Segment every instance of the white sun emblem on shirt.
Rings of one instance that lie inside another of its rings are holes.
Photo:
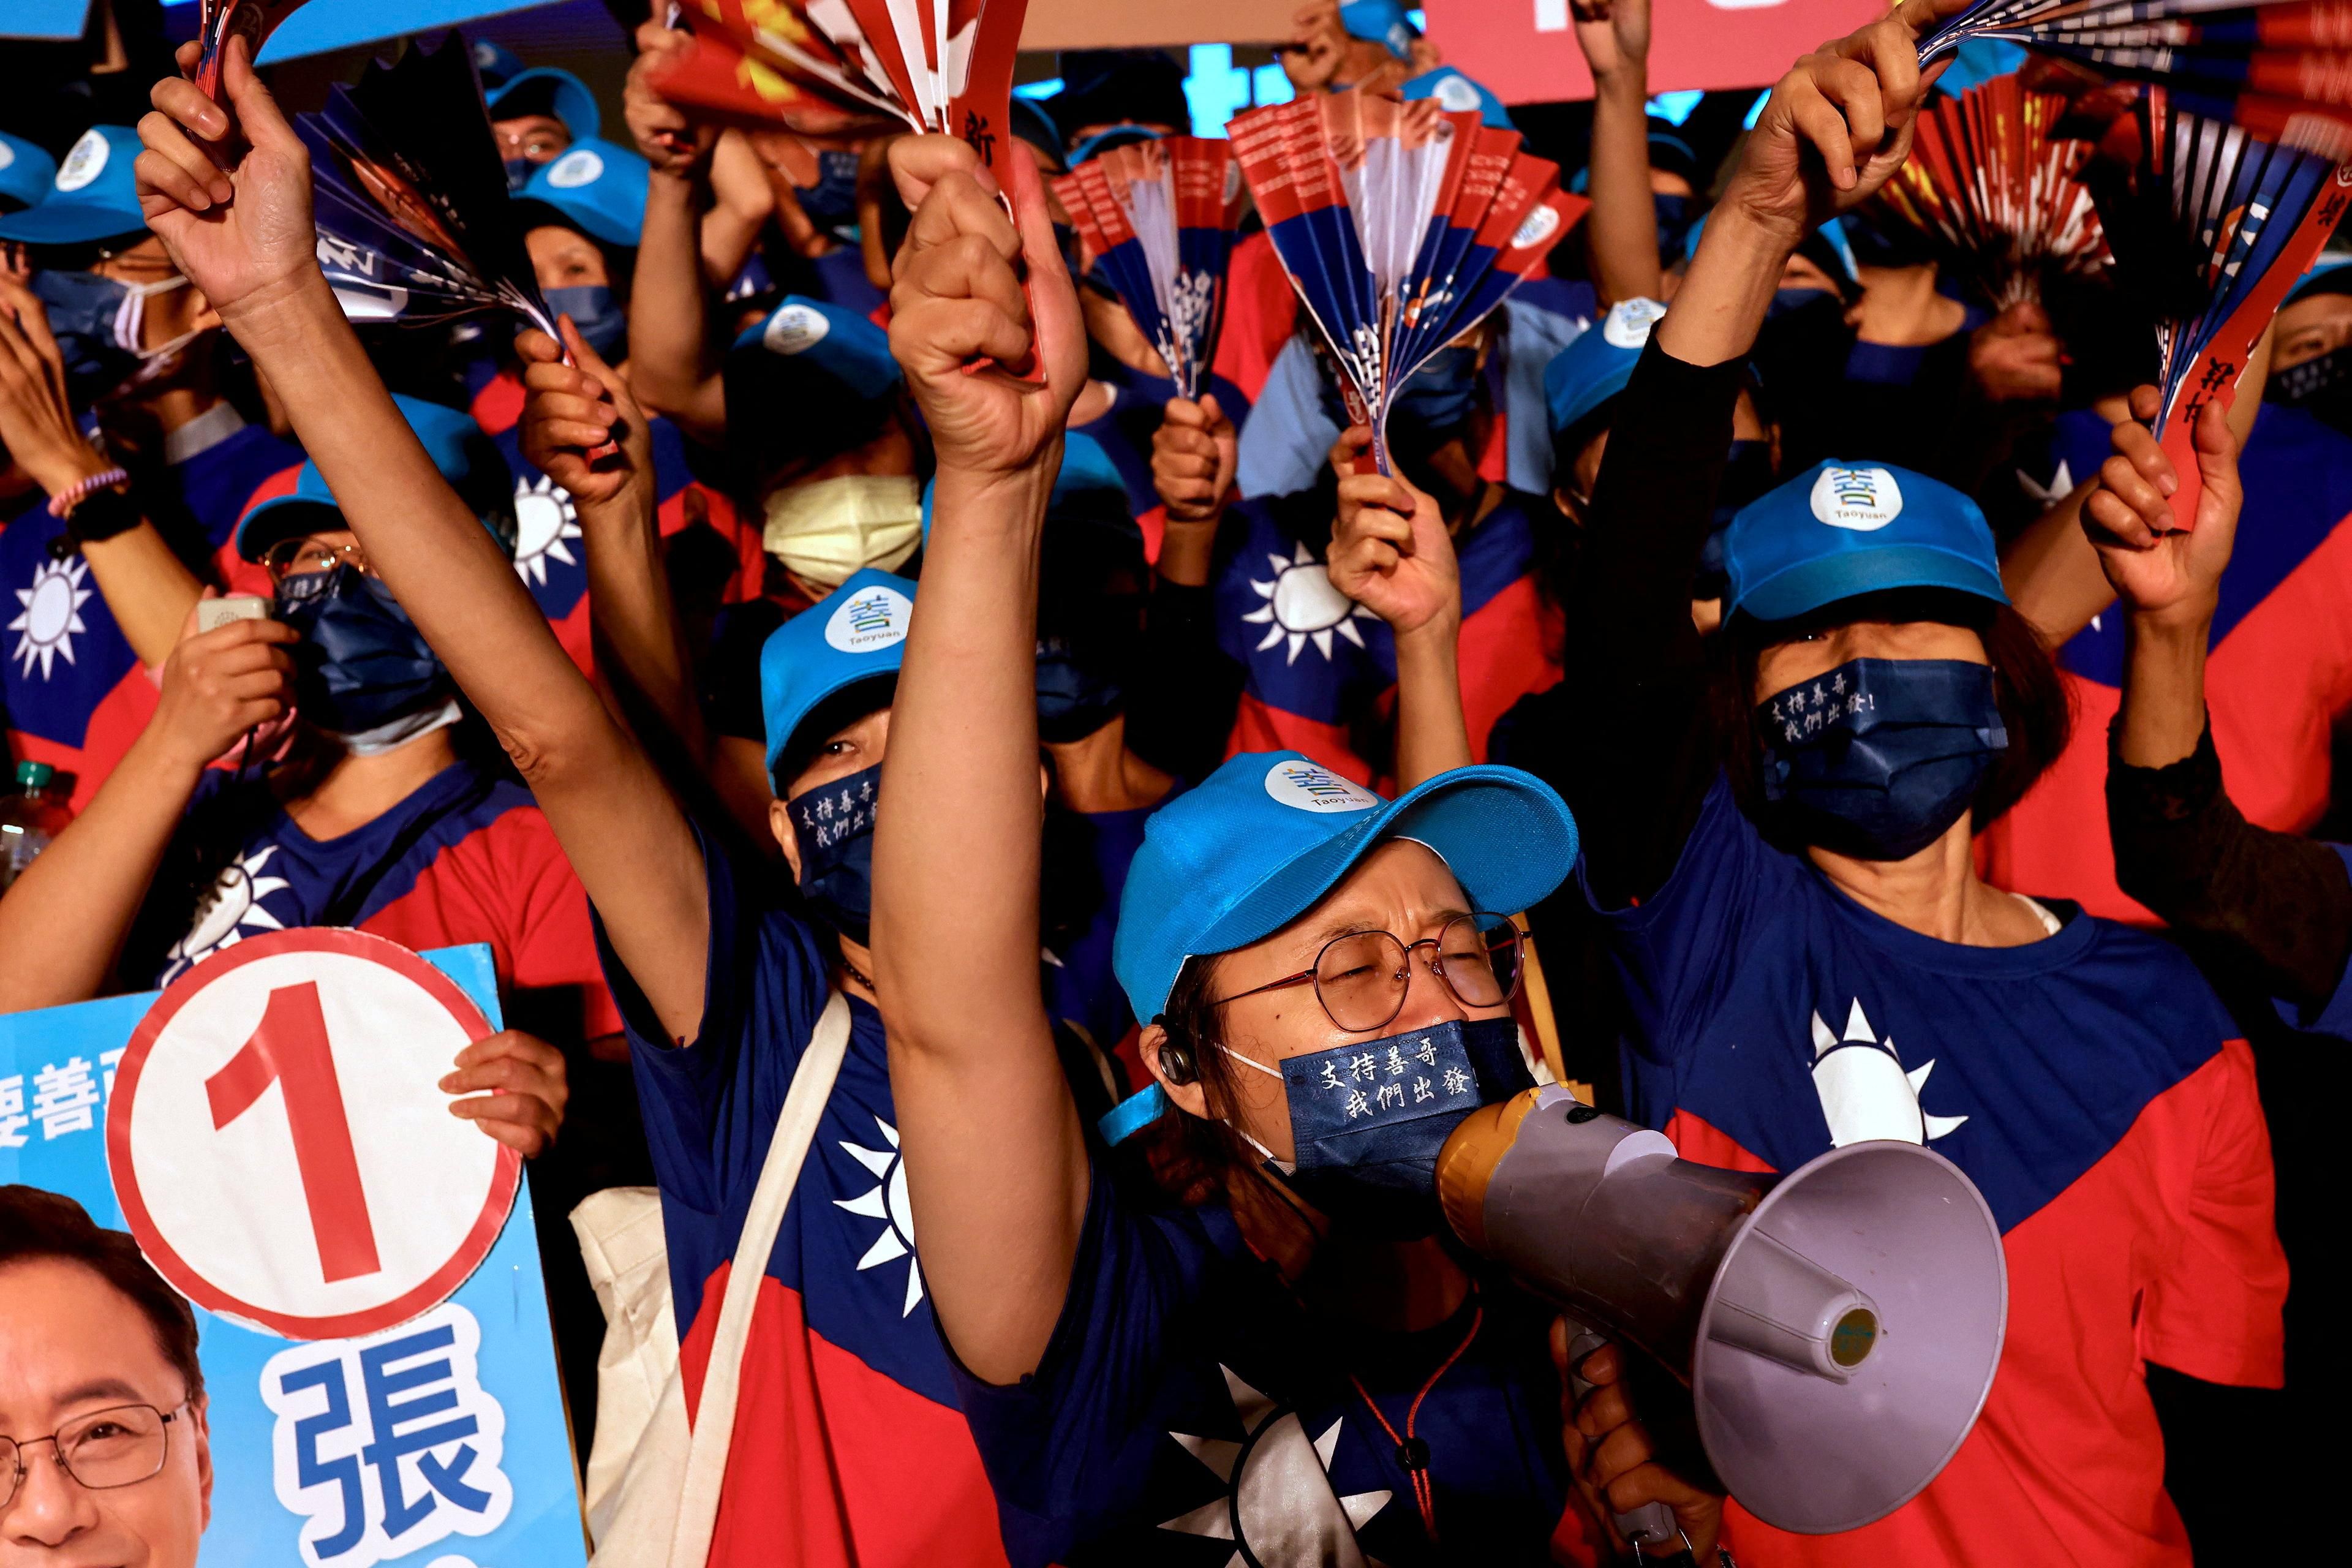
[[[1267,604],[1240,618],[1245,623],[1269,625],[1257,650],[1268,649],[1287,639],[1286,662],[1294,662],[1304,646],[1311,641],[1326,660],[1332,658],[1334,632],[1360,648],[1366,646],[1353,621],[1378,617],[1333,586],[1324,563],[1313,557],[1303,542],[1297,544],[1290,561],[1271,552],[1267,557],[1276,574],[1271,581],[1251,580],[1251,587]]]
[[[838,1145],[877,1180],[875,1187],[851,1199],[834,1199],[835,1205],[854,1214],[884,1221],[884,1229],[855,1267],[862,1272],[905,1257],[909,1259],[902,1317],[908,1316],[924,1298],[919,1260],[913,1258],[913,1227],[903,1160],[898,1156],[899,1136],[895,1128],[877,1118],[876,1124],[888,1146],[883,1150],[870,1149],[845,1141]]]
[[[213,952],[236,944],[252,930],[273,931],[284,929],[283,922],[262,904],[262,900],[290,886],[286,879],[262,873],[280,846],[271,844],[224,868],[200,900],[192,929],[168,952],[167,980]]]
[[[583,538],[572,496],[543,474],[535,481],[518,481],[514,499],[517,528],[515,568],[526,584],[546,584],[549,558],[574,566],[579,562],[566,547],[566,542]]]
[[[24,660],[24,672],[28,678],[37,660],[44,681],[50,678],[54,658],[60,654],[69,666],[75,662],[71,635],[89,630],[78,612],[95,592],[82,585],[88,571],[87,562],[78,556],[68,561],[45,563],[36,570],[30,587],[16,591],[23,611],[5,629],[22,633],[10,656]]]
[[[1244,1568],[1255,1562],[1307,1562],[1366,1568],[1381,1568],[1358,1546],[1354,1531],[1386,1506],[1393,1493],[1384,1489],[1338,1497],[1327,1479],[1343,1422],[1336,1418],[1322,1435],[1309,1442],[1297,1412],[1281,1405],[1221,1365],[1244,1436],[1240,1442],[1173,1432],[1169,1435],[1228,1486],[1225,1495],[1160,1525],[1160,1529],[1234,1542],[1236,1549],[1224,1568]]]
[[[1814,1053],[1811,1073],[1834,1148],[1877,1139],[1922,1144],[1947,1136],[1969,1120],[1968,1116],[1942,1116],[1926,1112],[1921,1098],[1936,1061],[1932,1058],[1906,1073],[1896,1052],[1891,1033],[1883,1039],[1875,1036],[1857,999],[1853,1000],[1843,1035],[1833,1034],[1816,1011],[1811,1016]]]

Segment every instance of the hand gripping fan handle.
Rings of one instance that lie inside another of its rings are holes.
[[[1002,206],[1018,232],[1020,221],[1009,194],[1020,184],[1035,189],[1039,201],[1043,199],[1042,180],[1033,161],[1012,151],[1018,139],[1010,133],[1010,97],[1027,0],[981,0],[969,25],[973,30],[962,80],[948,105],[945,129],[970,143],[998,184]],[[1042,383],[1045,374],[1034,349],[1017,363],[998,367],[1023,382]],[[1034,298],[1025,276],[1023,284],[1025,303],[1035,321]],[[992,364],[983,360],[967,367],[968,374]]]
[[[620,447],[617,441],[609,440],[585,452],[586,458],[592,462],[618,454]],[[567,345],[562,348],[562,363],[567,366],[577,370],[580,366]],[[562,342],[562,332],[552,334],[561,345]]]
[[[1613,1521],[1620,1534],[1637,1547],[1662,1546],[1676,1540],[1681,1531],[1670,1506],[1659,1500],[1637,1506],[1630,1511],[1613,1514]],[[1610,1342],[1605,1337],[1581,1326],[1573,1318],[1566,1320],[1576,1333],[1568,1351],[1569,1377],[1571,1392],[1580,1402],[1596,1386],[1578,1375],[1575,1370],[1591,1353]]]

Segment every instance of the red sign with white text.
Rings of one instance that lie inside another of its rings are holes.
[[[1880,16],[1887,8],[1883,0],[1654,0],[1647,85],[1653,93],[1696,89],[1764,88],[1777,80],[1799,57]],[[1585,59],[1574,37],[1570,0],[1424,0],[1430,38],[1443,50],[1444,62],[1480,82],[1509,104],[1589,99],[1594,90]]]

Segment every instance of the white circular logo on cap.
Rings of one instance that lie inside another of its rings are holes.
[[[1458,74],[1448,74],[1435,85],[1433,95],[1444,110],[1454,112],[1470,112],[1481,110],[1482,100],[1475,88],[1465,78]]]
[[[1645,298],[1637,297],[1621,301],[1612,307],[1602,323],[1602,336],[1610,345],[1623,350],[1640,350],[1647,343],[1654,324],[1664,316],[1667,308],[1660,302]]]
[[[1549,204],[1538,206],[1529,213],[1513,235],[1510,247],[1515,249],[1524,248],[1548,241],[1554,234],[1559,225],[1559,211]]]
[[[877,584],[862,591],[841,605],[831,614],[824,629],[825,642],[841,652],[857,654],[868,653],[900,643],[907,637],[912,605],[908,597],[888,586]]]
[[[1291,808],[1317,813],[1361,811],[1381,805],[1379,798],[1344,777],[1317,764],[1293,758],[1276,762],[1265,776],[1264,788],[1271,799]]]
[[[69,193],[82,189],[97,179],[105,169],[110,155],[110,144],[98,130],[94,128],[82,134],[58,168],[54,184],[58,192]]]
[[[16,161],[16,155],[12,148],[4,141],[0,141],[0,170],[4,170],[13,165]]]
[[[592,184],[600,178],[605,168],[600,155],[591,149],[582,148],[569,151],[548,167],[547,183],[557,189],[572,189]]]
[[[777,310],[765,326],[761,342],[772,353],[787,355],[798,354],[824,339],[830,329],[830,323],[824,314],[811,306],[801,304],[789,304]]]
[[[1895,477],[1885,468],[1856,468],[1828,467],[1818,477],[1810,495],[1812,513],[1826,525],[1860,531],[1874,531],[1890,523],[1903,510],[1903,498]]]

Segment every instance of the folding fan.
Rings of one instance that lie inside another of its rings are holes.
[[[1053,184],[1085,244],[1168,366],[1180,396],[1197,400],[1206,383],[1224,307],[1227,261],[1241,211],[1239,173],[1229,141],[1181,136],[1120,146],[1082,163]]]
[[[654,78],[655,89],[667,97],[727,112],[774,119],[811,134],[838,130],[850,121],[878,117],[904,123],[918,132],[949,132],[967,140],[992,171],[1006,150],[1010,90],[1026,0],[704,0],[681,11],[697,46]]]
[[[200,89],[217,102],[223,100],[220,79],[226,42],[231,37],[243,36],[249,45],[249,58],[257,58],[265,42],[287,16],[304,4],[306,0],[204,0],[198,33],[201,47],[193,79]]]
[[[2204,405],[2218,398],[2228,406],[2249,355],[2290,287],[2312,261],[2352,201],[2352,165],[2339,166],[2328,156],[2265,141],[2245,128],[2184,108],[2168,89],[2151,88],[2137,108],[2141,151],[2131,168],[2095,163],[2085,170],[2120,280],[2148,305],[2157,325],[2162,407],[2154,429],[2183,481],[2171,504],[2181,526],[2192,525],[2198,487],[2191,433]]]
[[[1237,115],[1229,125],[1234,151],[1285,269],[1336,362],[1349,417],[1372,426],[1375,466],[1391,473],[1385,419],[1400,387],[1427,359],[1483,320],[1533,270],[1588,204],[1559,190],[1557,165],[1524,153],[1517,132],[1484,127],[1475,113],[1444,113],[1433,99],[1404,102],[1350,91],[1307,97]]]
[[[2069,105],[2059,94],[2031,92],[2014,74],[1991,78],[1959,97],[1942,96],[1919,117],[1909,159],[1880,191],[1873,208],[1874,219],[1901,223],[1936,245],[1947,271],[1978,291],[1997,309],[2040,299],[2044,279],[2053,273],[2085,273],[2105,265],[2105,251],[2090,192],[2078,176],[2092,153],[2092,144],[2056,134]]]

